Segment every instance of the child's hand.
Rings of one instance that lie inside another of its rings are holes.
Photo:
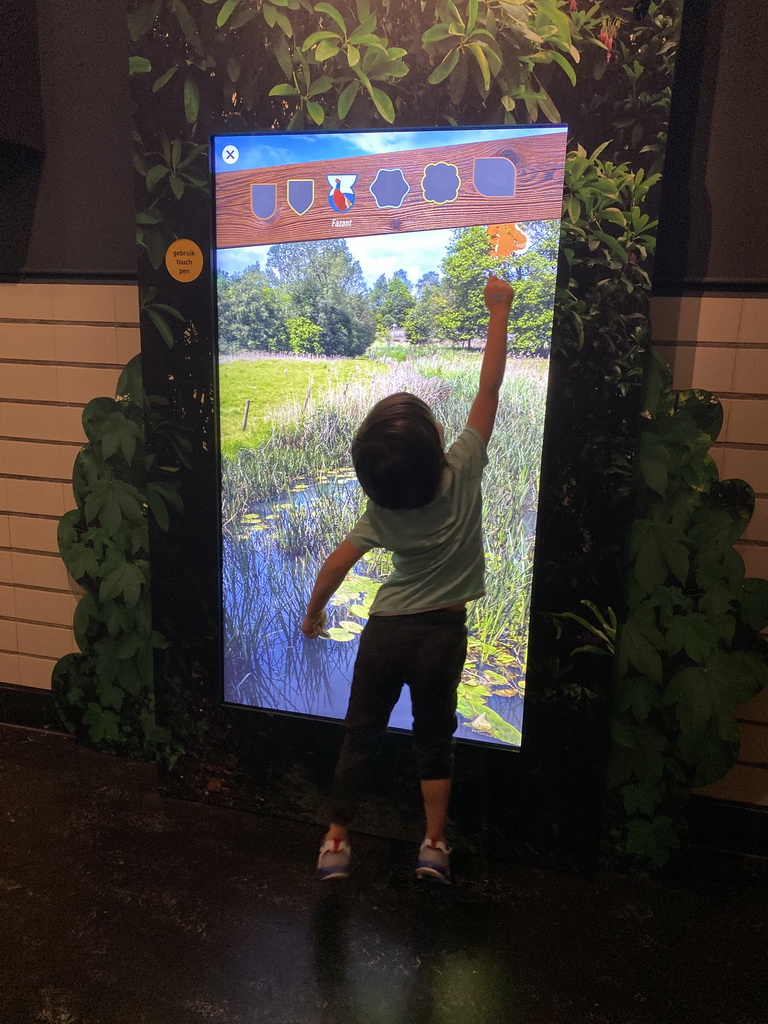
[[[327,616],[325,610],[321,610],[316,616],[306,616],[301,627],[303,633],[307,638],[312,639],[319,637],[323,637],[327,638],[328,635],[325,628],[327,620]]]
[[[509,311],[514,295],[514,290],[509,283],[500,279],[491,273],[484,288],[484,297],[485,303],[489,311],[500,306]]]

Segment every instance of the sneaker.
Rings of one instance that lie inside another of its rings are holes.
[[[417,864],[415,871],[416,877],[434,880],[444,884],[451,884],[452,878],[449,859],[450,849],[441,841],[434,843],[430,839],[425,839],[420,848]]]
[[[351,848],[349,842],[337,838],[324,841],[320,849],[317,865],[317,876],[318,880],[346,879],[350,872]]]

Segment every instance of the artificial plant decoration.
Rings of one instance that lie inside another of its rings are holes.
[[[619,633],[608,781],[612,815],[609,843],[635,868],[662,867],[686,830],[682,809],[692,789],[720,780],[734,764],[739,750],[739,733],[733,710],[757,695],[768,682],[768,646],[760,633],[768,624],[768,580],[745,579],[744,562],[733,547],[750,521],[754,505],[753,490],[741,480],[720,481],[709,451],[722,426],[722,406],[710,393],[696,390],[674,391],[666,362],[654,356],[646,381],[646,424],[639,443],[636,512],[630,535],[630,577],[627,615]]]
[[[190,445],[182,426],[169,423],[164,416],[164,399],[144,396],[139,356],[127,364],[118,381],[115,398],[99,397],[89,402],[83,413],[83,426],[89,441],[76,458],[72,481],[77,507],[63,516],[58,529],[59,551],[70,574],[84,591],[74,615],[74,633],[81,653],[64,655],[53,671],[53,694],[63,724],[76,736],[98,750],[151,761],[170,740],[169,732],[154,722],[153,650],[163,645],[163,637],[152,628],[149,586],[148,515],[153,515],[161,529],[168,530],[171,511],[182,509],[173,465],[158,468],[162,478],[147,482],[147,472],[157,457],[146,450],[146,428],[170,440],[183,459]]]

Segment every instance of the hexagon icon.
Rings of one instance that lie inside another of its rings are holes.
[[[410,191],[410,187],[405,178],[402,169],[379,169],[374,180],[370,186],[370,191],[374,198],[379,209],[396,209],[401,207],[406,196]]]
[[[444,162],[428,164],[425,168],[422,180],[422,189],[425,201],[440,204],[456,201],[461,184],[461,180],[457,166]]]

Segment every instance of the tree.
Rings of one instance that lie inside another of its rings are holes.
[[[398,328],[403,329],[407,315],[413,308],[415,303],[407,277],[404,271],[397,271],[388,282],[386,296],[380,310],[380,316],[383,324],[386,329]]]
[[[449,301],[449,305],[439,318],[439,326],[446,337],[457,342],[466,342],[469,348],[473,339],[484,337],[487,320],[487,311],[483,297],[485,273],[496,266],[496,261],[490,252],[488,234],[484,227],[478,226],[455,230],[441,266],[445,279]]]
[[[445,310],[445,301],[442,291],[439,273],[431,271],[422,276],[416,286],[417,300],[415,305],[408,313],[405,320],[404,327],[408,339],[411,343],[420,344],[427,344],[437,340],[440,333],[438,323],[441,312]]]
[[[219,350],[222,354],[235,354],[239,352],[253,350],[277,352],[289,350],[289,342],[284,308],[279,295],[269,284],[266,276],[257,264],[236,275],[219,274],[217,279]]]
[[[559,222],[548,221],[520,225],[531,240],[528,252],[510,257],[500,266],[498,272],[510,280],[515,289],[515,296],[510,324],[510,350],[519,355],[530,355],[539,356],[547,354],[550,346],[556,281],[559,235]]]
[[[291,317],[303,318],[321,328],[321,334],[310,343],[326,355],[360,355],[374,340],[374,319],[368,299],[368,291],[359,262],[353,258],[344,239],[330,239],[301,243],[282,243],[271,246],[266,261],[266,276],[285,298]]]

